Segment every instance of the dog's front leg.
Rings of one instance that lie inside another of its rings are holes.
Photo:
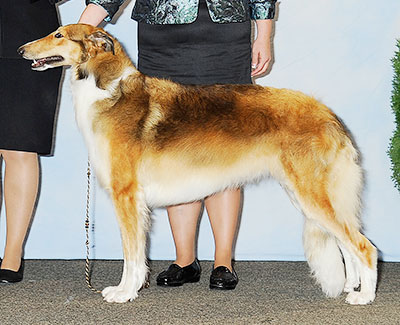
[[[125,182],[124,187],[120,184],[114,184],[112,195],[120,227],[124,257],[124,264],[122,277],[119,285],[105,288],[102,292],[104,299],[108,302],[116,302],[121,303],[134,300],[138,296],[138,292],[145,282],[148,269],[146,262],[146,244],[149,215],[149,212],[145,203],[143,192],[136,186],[132,183],[128,185]]]

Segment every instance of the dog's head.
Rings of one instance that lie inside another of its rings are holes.
[[[84,24],[73,24],[60,27],[54,32],[45,37],[35,41],[30,42],[20,47],[17,52],[26,59],[33,60],[32,69],[41,71],[50,68],[69,65],[76,66],[86,62],[91,58],[101,55],[115,55],[115,40],[107,33],[103,29]]]

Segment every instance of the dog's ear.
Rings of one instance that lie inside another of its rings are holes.
[[[104,32],[98,31],[96,31],[88,36],[88,40],[92,42],[95,46],[95,47],[103,49],[103,51],[108,52],[112,52],[114,56],[115,55],[114,46],[114,42],[111,37]]]

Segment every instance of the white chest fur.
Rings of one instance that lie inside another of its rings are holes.
[[[109,147],[108,140],[99,131],[95,131],[94,119],[97,113],[95,102],[111,97],[111,92],[108,90],[103,90],[98,88],[93,77],[89,76],[87,79],[77,80],[72,80],[71,85],[74,100],[75,116],[77,124],[85,140],[89,155],[89,158],[93,166],[101,186],[107,189],[111,186],[110,181],[110,170]]]
[[[96,129],[94,124],[97,113],[96,106],[96,102],[112,97],[114,91],[121,81],[133,74],[138,73],[133,67],[127,66],[122,72],[120,77],[116,79],[109,85],[107,89],[101,89],[96,86],[95,78],[91,75],[88,78],[77,80],[72,77],[71,87],[74,99],[75,115],[78,126],[85,140],[89,153],[89,157],[101,186],[107,189],[111,186],[110,144],[107,138],[101,132],[101,128]]]

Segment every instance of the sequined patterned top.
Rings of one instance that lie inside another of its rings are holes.
[[[199,0],[136,0],[131,18],[137,21],[152,24],[184,24],[194,22],[197,16]],[[274,18],[276,0],[206,0],[207,5],[212,21],[218,23],[227,23],[242,22],[251,19],[257,20],[260,19],[270,19]],[[126,0],[86,0],[86,4],[92,3],[102,6],[108,13],[107,21],[111,20],[120,7]]]

